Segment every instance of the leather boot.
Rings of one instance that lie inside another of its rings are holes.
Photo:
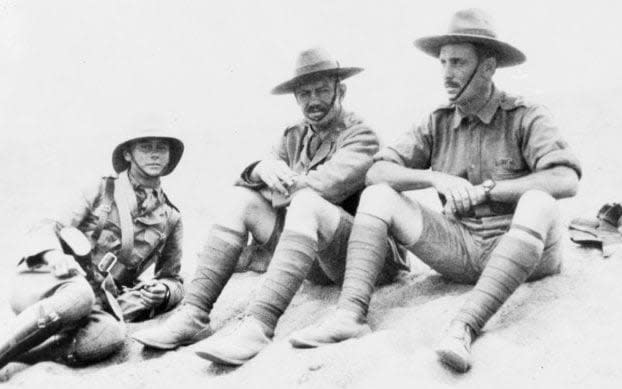
[[[239,366],[251,359],[270,343],[273,334],[273,330],[250,314],[238,319],[239,321],[236,326],[231,327],[231,331],[224,331],[199,343],[196,348],[196,354],[200,357],[219,364]]]
[[[472,330],[467,324],[457,321],[451,324],[445,335],[437,347],[436,352],[440,362],[460,373],[465,373],[471,368],[471,345],[474,338],[474,334]]]
[[[0,369],[13,360],[18,356],[36,346],[54,334],[60,331],[62,327],[60,318],[56,312],[47,312],[41,303],[37,303],[26,309],[13,319],[9,329],[0,336]]]
[[[357,314],[344,309],[337,309],[335,312],[318,324],[311,325],[301,330],[295,332],[291,335],[289,340],[292,346],[299,348],[313,348],[328,344],[340,342],[352,338],[358,338],[371,333],[371,329],[364,319]]]
[[[14,358],[15,361],[31,365],[35,364],[42,361],[54,361],[70,365],[72,361],[68,357],[75,342],[75,335],[78,330],[74,329],[70,331],[62,331],[53,335],[40,344],[21,354]]]
[[[171,350],[181,346],[193,344],[211,335],[212,330],[209,324],[209,314],[205,311],[191,304],[184,304],[176,311],[163,323],[151,328],[140,330],[131,335],[133,339],[146,346],[163,350]]]

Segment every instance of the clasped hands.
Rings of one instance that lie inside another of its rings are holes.
[[[267,159],[259,162],[255,167],[251,173],[251,179],[256,181],[260,180],[264,182],[268,188],[286,197],[291,195],[296,191],[306,186],[306,177],[295,172],[282,160],[271,159]]]
[[[438,193],[444,196],[446,200],[443,211],[447,214],[465,215],[476,206],[486,201],[486,190],[480,185],[474,185],[465,179],[460,177],[438,172],[434,172],[432,182],[432,186],[436,189]]]

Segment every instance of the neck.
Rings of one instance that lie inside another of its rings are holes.
[[[489,100],[493,90],[493,86],[492,83],[488,83],[483,85],[480,90],[476,91],[471,98],[468,99],[468,100],[456,102],[456,106],[464,113],[467,115],[475,115],[486,105]]]
[[[132,165],[129,170],[128,173],[133,180],[140,185],[144,187],[152,188],[157,189],[160,185],[160,177],[153,177],[146,174],[144,172]]]

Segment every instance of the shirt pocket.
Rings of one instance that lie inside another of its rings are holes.
[[[524,163],[515,159],[506,157],[502,157],[494,160],[494,165],[492,171],[492,178],[497,181],[507,180],[514,179],[527,175],[529,172]]]

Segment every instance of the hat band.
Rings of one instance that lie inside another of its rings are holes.
[[[450,32],[450,34],[456,34],[475,35],[484,36],[494,38],[496,38],[496,34],[493,32],[487,29],[469,28],[471,29],[457,29]]]
[[[296,76],[299,76],[314,72],[319,71],[334,69],[338,69],[339,67],[338,63],[331,61],[324,61],[318,62],[313,64],[300,67],[296,69]]]

